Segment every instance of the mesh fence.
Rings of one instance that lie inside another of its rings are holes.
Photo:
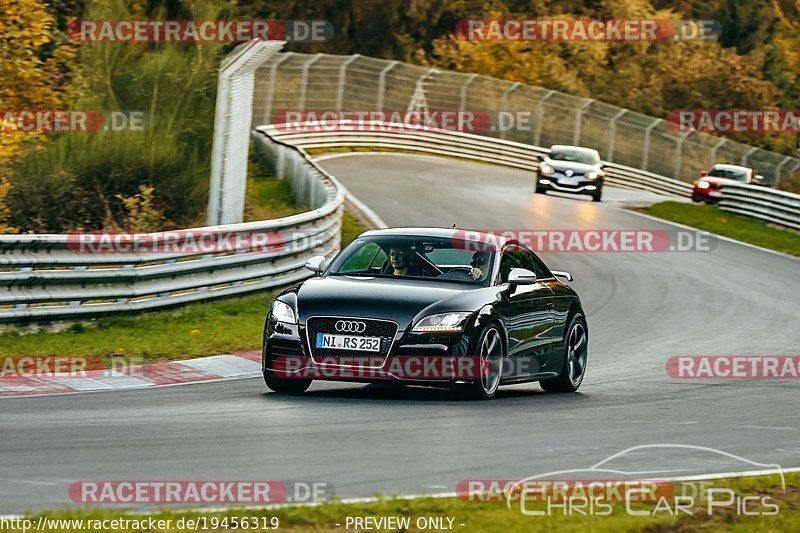
[[[289,110],[406,110],[414,102],[418,103],[418,86],[423,89],[425,106],[431,110],[459,110],[480,112],[488,115],[492,124],[479,134],[535,145],[574,144],[597,149],[605,160],[689,182],[714,163],[740,164],[753,167],[758,174],[764,175],[766,184],[774,184],[800,170],[800,160],[703,133],[682,133],[673,131],[665,121],[611,105],[558,92],[484,76],[444,71],[404,63],[361,56],[316,55],[285,53],[276,56],[257,70],[254,97],[253,126],[271,123],[276,113]]]

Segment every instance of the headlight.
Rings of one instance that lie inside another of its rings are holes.
[[[269,315],[271,319],[281,322],[295,324],[297,320],[294,312],[290,306],[283,302],[276,300],[272,305]]]
[[[598,178],[599,177],[599,173],[595,171],[591,171],[586,174],[586,178],[590,180],[594,180]]]
[[[417,324],[413,327],[412,332],[419,333],[451,333],[463,331],[464,326],[467,319],[473,313],[467,312],[457,312],[453,313],[445,313],[426,316],[417,322]]]
[[[708,189],[710,186],[709,182],[702,180],[701,180],[697,182],[697,187],[700,189]]]
[[[544,164],[540,166],[540,173],[544,175],[549,175],[554,173],[555,171],[553,167],[547,164]]]

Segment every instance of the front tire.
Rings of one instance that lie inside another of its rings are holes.
[[[310,387],[312,380],[310,379],[287,379],[277,377],[271,369],[267,369],[263,373],[264,380],[268,388],[273,391],[278,393],[295,394],[300,394],[304,392]]]
[[[272,361],[269,356],[267,346],[267,327],[265,323],[264,338],[262,344],[262,355],[265,363],[263,371],[263,376],[266,386],[274,392],[290,394],[300,394],[306,391],[311,385],[312,379],[307,379],[281,378],[276,375],[272,368]]]
[[[555,378],[540,381],[540,385],[546,392],[576,392],[582,383],[585,373],[588,354],[588,332],[584,317],[579,313],[575,313],[565,334],[565,360],[560,375]]]
[[[598,189],[595,193],[592,194],[592,201],[595,202],[600,202],[602,197],[602,189]]]
[[[503,364],[506,356],[505,347],[500,329],[495,325],[491,325],[482,332],[478,342],[479,351],[480,377],[465,385],[459,385],[454,389],[457,399],[468,400],[487,400],[494,397],[501,381]]]

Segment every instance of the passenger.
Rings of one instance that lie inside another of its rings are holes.
[[[414,252],[409,248],[404,246],[392,246],[390,249],[389,257],[394,276],[422,276],[421,268],[413,263],[413,256]]]

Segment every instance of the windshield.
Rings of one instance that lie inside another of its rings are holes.
[[[372,277],[424,279],[436,282],[450,282],[465,283],[488,286],[495,255],[494,250],[488,250],[483,244],[477,252],[475,243],[452,238],[409,236],[371,236],[357,239],[345,248],[333,262],[328,270],[327,275],[367,276]]]
[[[559,149],[553,149],[548,156],[550,160],[559,161],[573,162],[592,165],[596,164],[600,161],[593,152],[581,150]]]
[[[747,178],[746,172],[740,170],[728,169],[713,168],[708,174],[708,176],[713,177],[717,177],[736,180],[737,181],[745,182]]]

